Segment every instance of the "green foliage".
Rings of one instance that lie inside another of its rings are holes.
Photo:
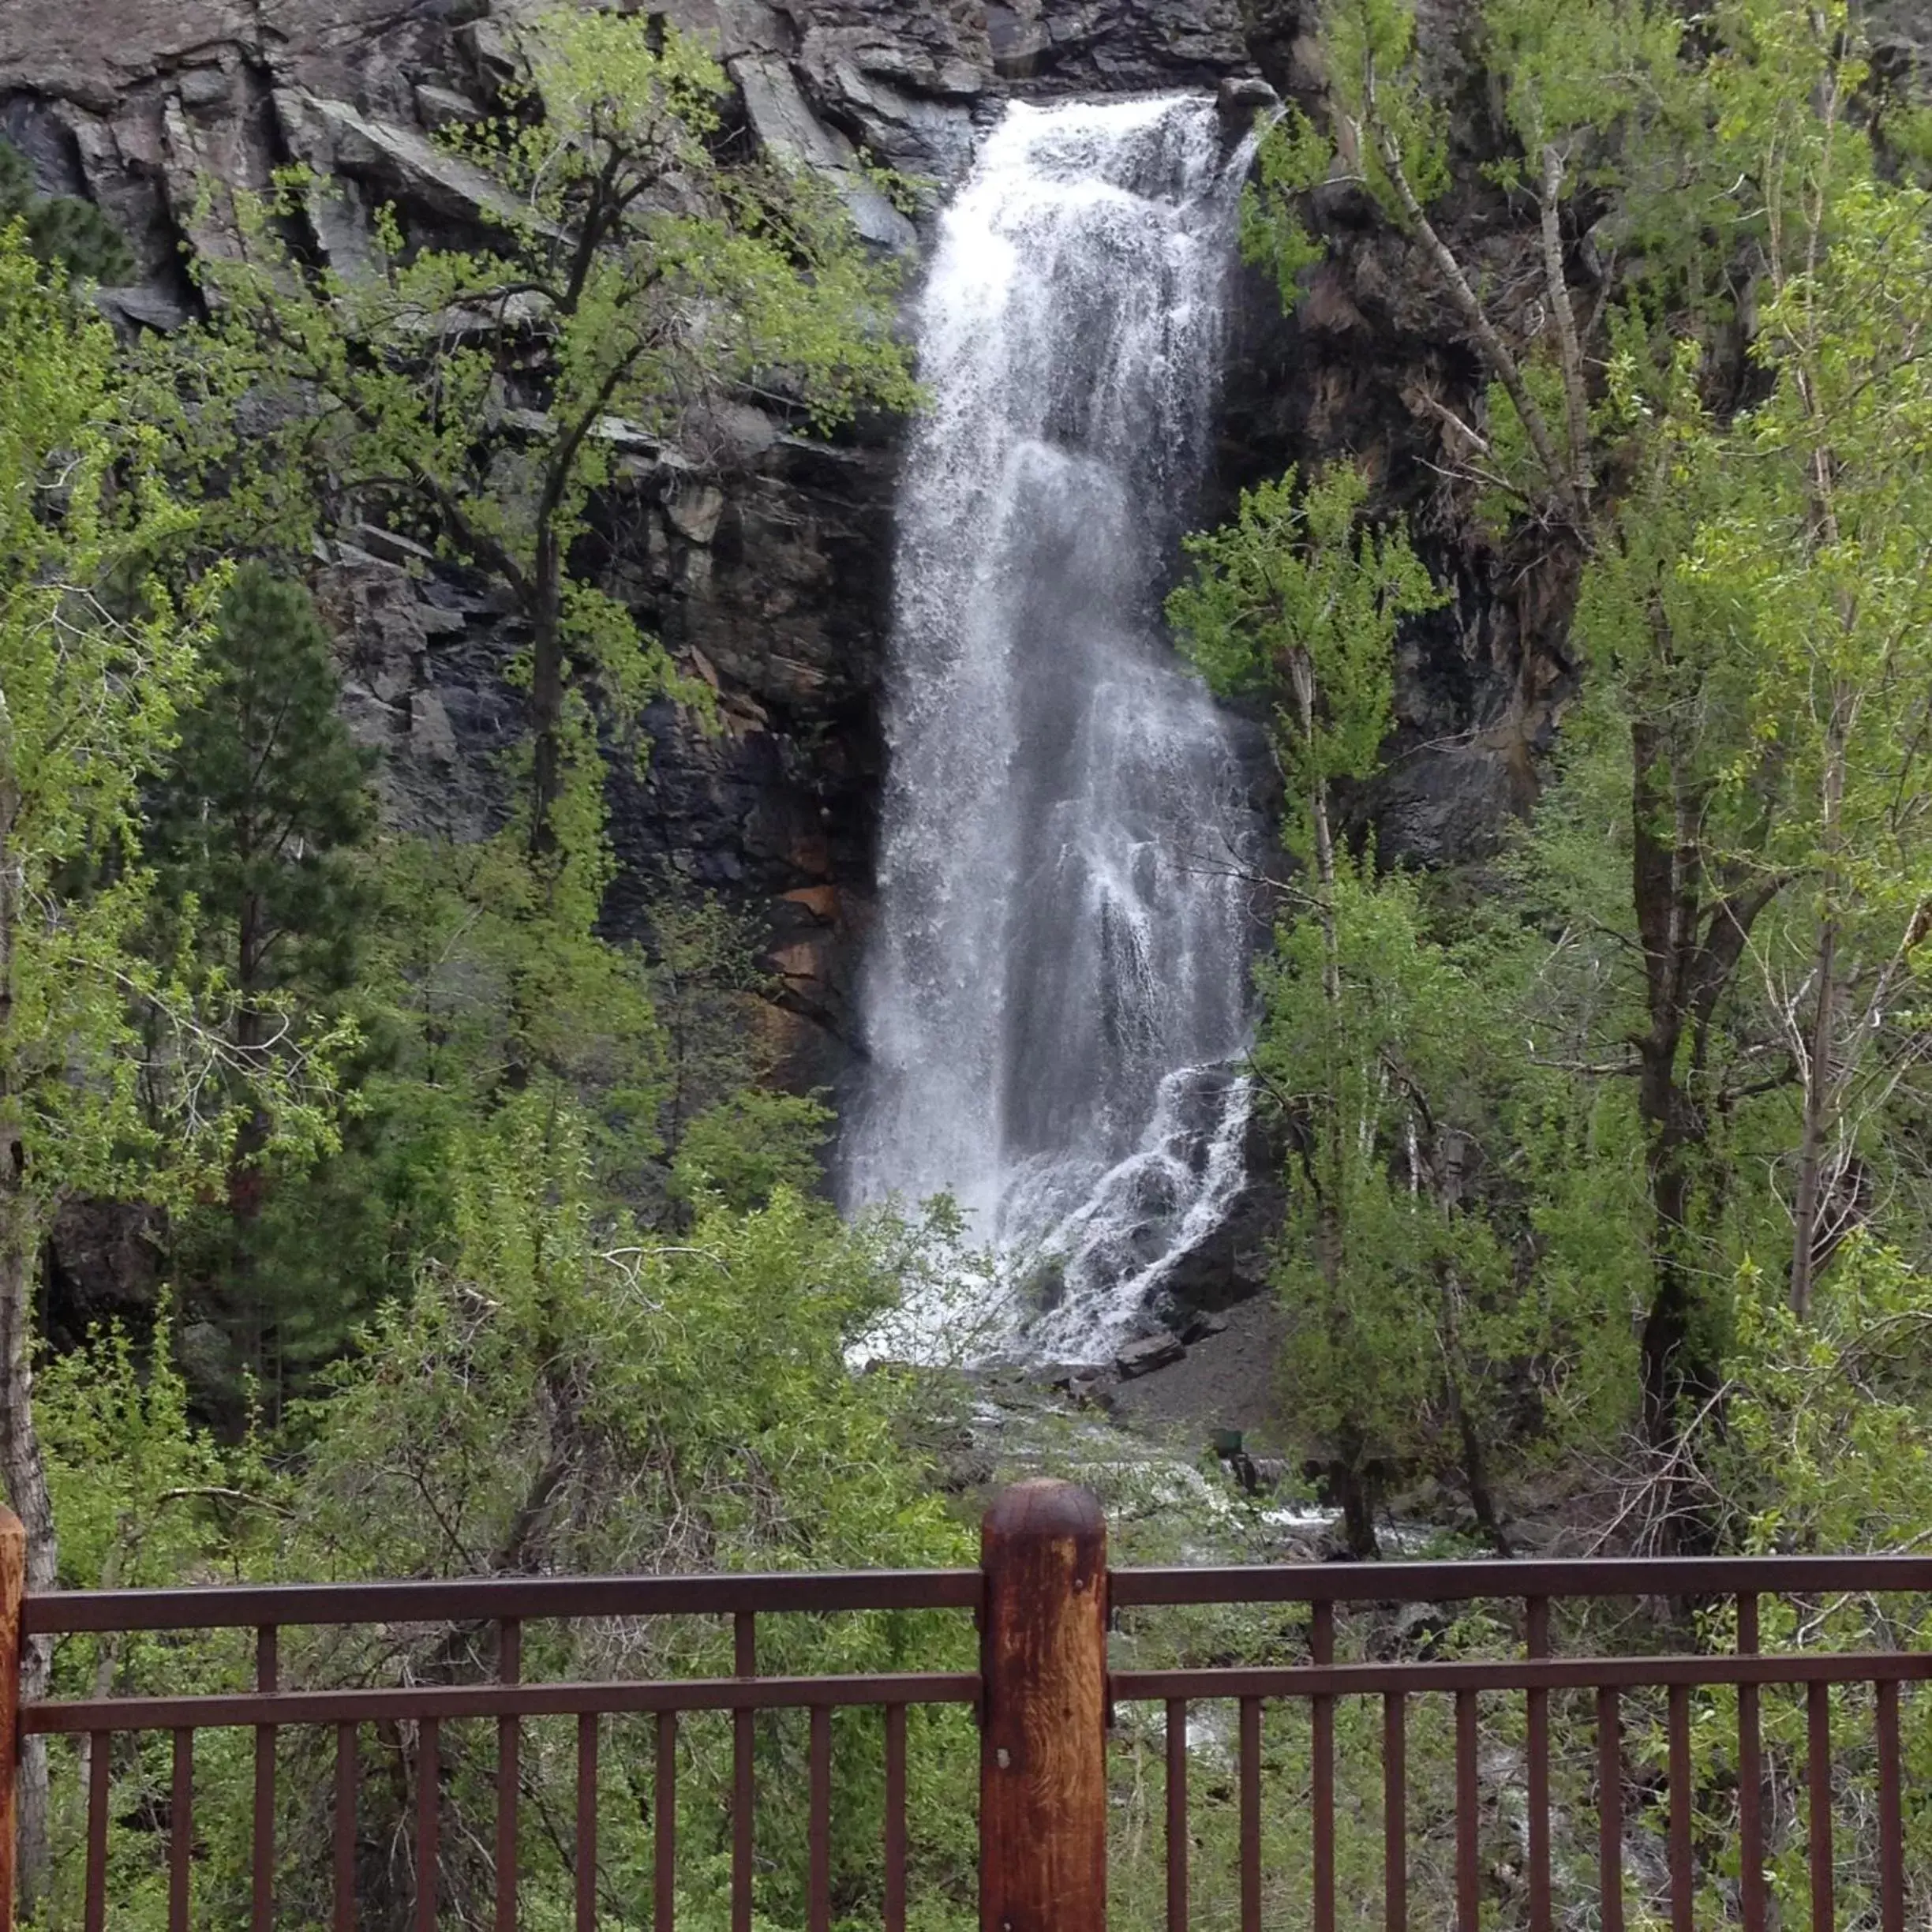
[[[1406,226],[1410,218],[1404,189],[1425,204],[1447,185],[1446,117],[1425,84],[1417,53],[1414,10],[1406,0],[1335,0],[1321,15],[1320,54],[1326,84],[1326,130],[1294,107],[1262,135],[1253,180],[1243,194],[1241,244],[1245,259],[1274,271],[1286,303],[1293,304],[1297,276],[1324,252],[1301,219],[1305,193],[1328,179],[1346,178],[1365,185],[1389,219]]]
[[[47,1361],[38,1379],[39,1417],[61,1541],[62,1584],[64,1588],[164,1587],[193,1575],[247,1573],[253,1550],[265,1547],[278,1511],[277,1485],[253,1439],[224,1448],[192,1417],[189,1387],[172,1359],[178,1330],[170,1309],[163,1307],[150,1345],[139,1351],[122,1327],[94,1331],[82,1349]],[[165,1657],[166,1642],[148,1638],[155,1663]]]
[[[1275,280],[1284,309],[1291,310],[1298,298],[1300,277],[1322,258],[1325,250],[1301,221],[1301,198],[1328,177],[1333,156],[1330,144],[1318,126],[1298,109],[1291,106],[1264,133],[1256,147],[1252,175],[1242,193],[1239,245],[1243,260],[1269,272]]]
[[[357,933],[365,920],[367,889],[354,857],[373,829],[369,755],[355,747],[338,711],[339,687],[329,639],[305,591],[257,562],[242,565],[227,590],[204,650],[208,679],[196,704],[184,712],[165,774],[150,792],[148,839],[163,905],[194,908],[201,945],[219,954],[229,980],[246,999],[294,987],[312,1000],[344,989],[354,977]]]
[[[819,1151],[829,1136],[834,1118],[829,1109],[817,1099],[749,1088],[696,1118],[685,1136],[673,1170],[673,1189],[682,1199],[695,1202],[712,1196],[741,1211],[766,1205],[782,1189],[802,1196],[813,1192],[821,1180]]]
[[[1683,100],[1679,59],[1685,29],[1681,16],[1641,0],[1590,0],[1585,5],[1560,6],[1553,0],[1487,0],[1482,14],[1485,60],[1502,91],[1504,120],[1526,157],[1535,164],[1548,146],[1558,148],[1567,171],[1581,163],[1580,178],[1587,182],[1623,183],[1628,163],[1653,127]],[[1501,173],[1505,180],[1518,178],[1515,163],[1506,162]]]
[[[1217,691],[1286,691],[1294,709],[1283,713],[1276,742],[1292,796],[1305,802],[1340,780],[1364,777],[1375,769],[1391,722],[1394,635],[1399,620],[1443,601],[1402,533],[1380,534],[1361,517],[1368,487],[1362,473],[1344,463],[1298,490],[1295,474],[1243,493],[1233,523],[1187,540],[1196,573],[1170,597],[1167,612],[1195,663]]]
[[[781,1184],[750,1213],[707,1193],[687,1234],[658,1237],[608,1208],[596,1183],[591,1126],[561,1094],[531,1091],[459,1134],[445,1165],[451,1235],[409,1296],[382,1309],[308,1410],[306,1450],[273,1479],[247,1449],[224,1456],[187,1423],[180,1383],[159,1358],[145,1387],[118,1338],[62,1363],[49,1400],[58,1495],[85,1563],[129,1516],[152,1511],[155,1556],[303,1578],[953,1565],[970,1559],[966,1533],[947,1511],[914,1443],[926,1398],[916,1382],[884,1368],[855,1376],[843,1350],[895,1302],[918,1232],[884,1220],[851,1227]],[[897,1614],[772,1619],[760,1627],[760,1669],[773,1672],[970,1668],[973,1635],[961,1617]],[[522,1657],[528,1675],[562,1679],[729,1673],[732,1634],[713,1619],[654,1619],[529,1626]],[[959,1898],[970,1883],[971,1721],[949,1712],[912,1726],[915,1869],[929,1898]],[[692,1718],[680,1729],[680,1883],[691,1922],[709,1925],[724,1908],[732,1765],[728,1724]],[[776,1923],[799,1923],[807,1862],[799,1733],[788,1720],[760,1724],[760,1908]],[[286,1638],[285,1682],[469,1672],[481,1664],[464,1633],[380,1631]],[[651,1818],[623,1796],[650,1775],[649,1729],[616,1724],[605,1738],[600,1863],[606,1909],[620,1918],[650,1887]],[[571,1729],[534,1723],[524,1733],[526,1904],[535,1923],[571,1896],[571,1874],[544,1820],[568,1812],[575,1773]],[[860,1911],[878,1887],[875,1816],[883,1773],[878,1725],[856,1713],[837,1726],[841,1793],[833,1881]],[[216,1914],[246,1892],[246,1763],[219,1759],[197,1788],[197,1893]],[[290,1860],[283,1910],[327,1916],[328,1778],[296,1735],[277,1830]],[[454,1725],[444,1735],[445,1832],[459,1848],[493,1815],[493,1754]],[[113,1661],[117,1687],[174,1686],[233,1664],[219,1642],[203,1653],[177,1643]],[[138,1898],[159,1875],[154,1835],[115,1827],[118,1895]],[[397,1785],[371,1773],[362,1784],[362,1829],[372,1841],[404,1822]],[[489,1896],[487,1866],[457,1855],[444,1872],[459,1915]],[[115,1820],[139,1816],[133,1794],[166,1773],[163,1758],[140,1758],[118,1770]],[[385,1870],[368,1875],[370,1908],[400,1881]],[[246,1533],[208,1537],[228,1508]]]
[[[1363,1453],[1395,1466],[1413,1462],[1438,1381],[1439,1271],[1451,1268],[1469,1279],[1466,1293],[1493,1289],[1500,1258],[1478,1225],[1458,1226],[1434,1198],[1399,1175],[1415,1105],[1407,1081],[1429,1089],[1464,1043],[1471,998],[1454,965],[1424,938],[1415,888],[1398,875],[1382,880],[1345,855],[1339,859],[1331,906],[1340,998],[1331,1001],[1324,984],[1331,957],[1320,923],[1307,917],[1286,926],[1259,981],[1267,1014],[1255,1061],[1277,1102],[1312,1124],[1299,1167],[1279,1278],[1290,1314],[1286,1361],[1295,1417],[1324,1441],[1360,1440]],[[1318,1124],[1333,1114],[1343,1131],[1324,1136]]]
[[[91,202],[77,197],[41,196],[35,190],[31,168],[24,156],[6,141],[0,140],[0,228],[21,222],[30,253],[44,265],[61,269],[73,279],[116,285],[133,279],[136,263],[126,242],[103,212]]]
[[[1284,836],[1301,875],[1284,893],[1294,908],[1258,978],[1264,1013],[1252,1065],[1290,1131],[1290,1211],[1275,1273],[1288,1316],[1283,1360],[1288,1412],[1324,1447],[1358,1554],[1372,1552],[1376,1491],[1400,1470],[1458,1470],[1488,1534],[1500,1538],[1488,1487],[1490,1447],[1509,1420],[1494,1390],[1500,1365],[1539,1357],[1578,1327],[1571,1307],[1521,1292],[1509,1238],[1484,1214],[1476,1188],[1485,1116],[1506,1104],[1503,1080],[1471,1078],[1472,1054],[1500,1035],[1500,1010],[1475,975],[1431,932],[1417,884],[1347,850],[1331,822],[1334,787],[1372,775],[1392,724],[1394,646],[1398,622],[1442,601],[1404,536],[1365,526],[1365,480],[1342,467],[1297,494],[1294,477],[1244,494],[1234,522],[1189,541],[1196,572],[1168,604],[1191,655],[1218,690],[1282,692],[1275,743],[1290,798]]]
[[[560,1451],[568,1464],[568,1504],[541,1533],[559,1567],[732,1567],[776,1560],[781,1548],[832,1567],[882,1535],[945,1538],[943,1514],[900,1476],[881,1482],[892,1453],[890,1379],[849,1376],[840,1348],[896,1299],[891,1244],[781,1189],[749,1215],[709,1200],[687,1236],[661,1243],[600,1204],[586,1124],[560,1096],[532,1092],[462,1139],[450,1166],[454,1242],[413,1298],[384,1315],[328,1406],[331,1428],[305,1485],[310,1530],[322,1548],[360,1548],[352,1568],[414,1574],[507,1562],[525,1500]],[[743,1372],[721,1387],[713,1369],[724,1346]],[[402,1502],[426,1488],[440,1500],[433,1515]]]
[[[36,1186],[99,1185],[125,1149],[144,1139],[135,1090],[140,1054],[122,984],[151,881],[129,865],[80,902],[64,900],[56,887],[69,871],[98,856],[135,847],[139,778],[160,761],[199,676],[191,631],[147,566],[182,532],[185,520],[159,485],[155,440],[122,432],[111,339],[105,324],[84,316],[45,277],[17,224],[0,233],[0,659],[5,668],[5,713],[0,716],[0,827],[8,885],[0,915],[6,998],[0,1032],[0,1066],[9,1137],[25,1142]]]
[[[183,708],[199,695],[203,675],[196,649],[200,596],[179,608],[155,567],[183,541],[189,522],[160,481],[161,445],[152,432],[130,425],[109,331],[45,280],[17,227],[0,234],[0,642],[6,709],[0,718],[0,833],[8,883],[0,908],[0,964],[8,995],[0,1028],[0,1128],[26,1151],[14,1183],[45,1200],[78,1189],[179,1189],[222,1163],[240,1121],[222,1073],[230,1062],[219,1020],[234,1004],[233,983],[178,958],[152,964],[139,946],[155,884],[141,858],[140,784],[168,756]],[[326,1143],[331,1125],[320,1099],[342,1038],[305,1028],[241,1069],[249,1079],[283,1081],[283,1138],[294,1148]]]
[[[277,217],[328,197],[328,183],[290,175],[276,204],[242,203],[242,257],[202,266],[221,302],[218,325],[170,352],[178,391],[253,399],[281,421],[228,500],[256,530],[271,519],[297,549],[317,504],[373,503],[430,530],[447,550],[503,583],[530,626],[529,766],[521,833],[541,866],[545,901],[572,923],[589,927],[607,879],[598,728],[625,735],[644,701],[661,690],[700,703],[658,646],[572,560],[592,496],[623,483],[626,451],[676,441],[688,414],[722,391],[753,384],[820,429],[871,406],[904,406],[914,397],[903,349],[889,328],[896,275],[864,251],[832,188],[773,159],[723,165],[713,152],[724,76],[693,39],[635,17],[557,9],[539,17],[526,33],[530,77],[490,122],[450,137],[476,173],[502,245],[466,253],[413,246],[391,214],[379,225],[380,253],[363,272],[305,277],[282,244]],[[227,470],[251,456],[202,405],[203,462]]]
[[[675,1161],[694,1122],[769,1074],[772,1059],[758,1015],[759,997],[769,990],[769,978],[756,964],[765,937],[762,922],[710,894],[695,898],[662,897],[646,909],[650,933],[646,979],[664,1038],[665,1090],[659,1124],[665,1152]]]
[[[1932,1282],[1897,1251],[1855,1235],[1824,1279],[1810,1318],[1802,1321],[1791,1312],[1780,1276],[1747,1266],[1739,1288],[1735,1395],[1713,1467],[1739,1546],[1755,1551],[1898,1550],[1916,1547],[1932,1528],[1932,1354],[1926,1347],[1932,1316]]]

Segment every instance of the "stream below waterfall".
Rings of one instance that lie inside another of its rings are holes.
[[[1168,1272],[1217,1228],[1244,1181],[1249,928],[1240,857],[1253,835],[1228,724],[1176,655],[1159,612],[1206,461],[1245,153],[1231,155],[1211,99],[1171,96],[1008,109],[945,215],[915,318],[921,373],[933,402],[912,439],[900,488],[878,903],[861,995],[867,1074],[845,1136],[843,1182],[848,1205],[950,1193],[999,1263],[981,1350],[1076,1361],[1110,1354]]]

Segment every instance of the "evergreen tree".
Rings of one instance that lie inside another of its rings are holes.
[[[259,1045],[268,994],[292,988],[311,1000],[342,991],[354,980],[359,935],[369,908],[369,888],[354,856],[373,829],[369,754],[354,744],[339,712],[339,684],[328,635],[305,589],[253,561],[238,570],[207,646],[210,679],[200,702],[185,714],[167,775],[154,796],[150,844],[167,903],[195,905],[203,945],[215,949],[238,995],[237,1024],[244,1046]]]
[[[35,190],[30,164],[16,148],[0,140],[0,228],[17,220],[23,223],[29,251],[43,264],[64,267],[74,279],[114,285],[132,280],[137,267],[129,247],[104,212],[94,204],[78,197],[42,196]]]
[[[181,943],[170,928],[192,921],[197,949],[231,994],[230,1034],[243,1065],[259,1054],[291,1005],[316,1016],[351,988],[373,900],[359,852],[373,828],[369,755],[354,743],[338,710],[339,683],[328,638],[305,590],[257,561],[238,570],[206,646],[208,678],[199,702],[184,713],[167,771],[154,793],[149,834],[166,948]],[[263,1162],[273,1124],[258,1114],[245,1121],[234,1151],[224,1211],[203,1210],[177,1230],[176,1264],[203,1286],[274,1398],[291,1357],[298,1365],[341,1346],[366,1300],[351,1270],[360,1246],[346,1226],[361,1218],[322,1171],[282,1176],[272,1189]]]

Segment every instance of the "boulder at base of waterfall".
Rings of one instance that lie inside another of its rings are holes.
[[[1122,1347],[1115,1356],[1115,1369],[1122,1380],[1133,1380],[1180,1361],[1186,1353],[1185,1343],[1170,1331],[1160,1330]]]

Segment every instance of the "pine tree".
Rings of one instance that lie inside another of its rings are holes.
[[[328,637],[305,589],[256,561],[239,568],[208,645],[209,680],[200,703],[185,714],[169,767],[152,802],[151,843],[167,923],[192,916],[202,957],[232,989],[234,1043],[245,1062],[258,1054],[290,1006],[312,1013],[327,1008],[355,983],[358,945],[373,910],[371,890],[356,856],[373,827],[368,754],[354,744],[337,710],[339,685]],[[326,1351],[355,1319],[338,1290],[279,1264],[292,1219],[286,1211],[265,1215],[267,1177],[261,1162],[271,1124],[257,1115],[238,1137],[223,1215],[181,1230],[176,1260],[215,1290],[215,1305],[240,1329],[258,1372],[271,1362],[279,1370],[289,1341],[306,1334]],[[311,1211],[331,1198],[324,1174],[290,1181]],[[329,1215],[301,1211],[292,1216],[310,1245]]]
[[[328,637],[305,589],[252,562],[238,571],[208,649],[212,679],[201,703],[184,717],[170,769],[154,803],[152,846],[167,899],[178,906],[192,897],[199,908],[204,942],[216,946],[239,1000],[237,1024],[242,1046],[258,1045],[268,996],[286,990],[313,998],[343,991],[354,979],[357,938],[368,908],[368,889],[352,856],[373,829],[369,754],[354,744],[336,708],[339,687]]]
[[[36,190],[29,164],[15,148],[0,140],[0,228],[17,219],[24,222],[29,251],[43,264],[64,266],[74,279],[114,285],[133,279],[137,265],[128,245],[100,208],[80,197],[41,196]]]

